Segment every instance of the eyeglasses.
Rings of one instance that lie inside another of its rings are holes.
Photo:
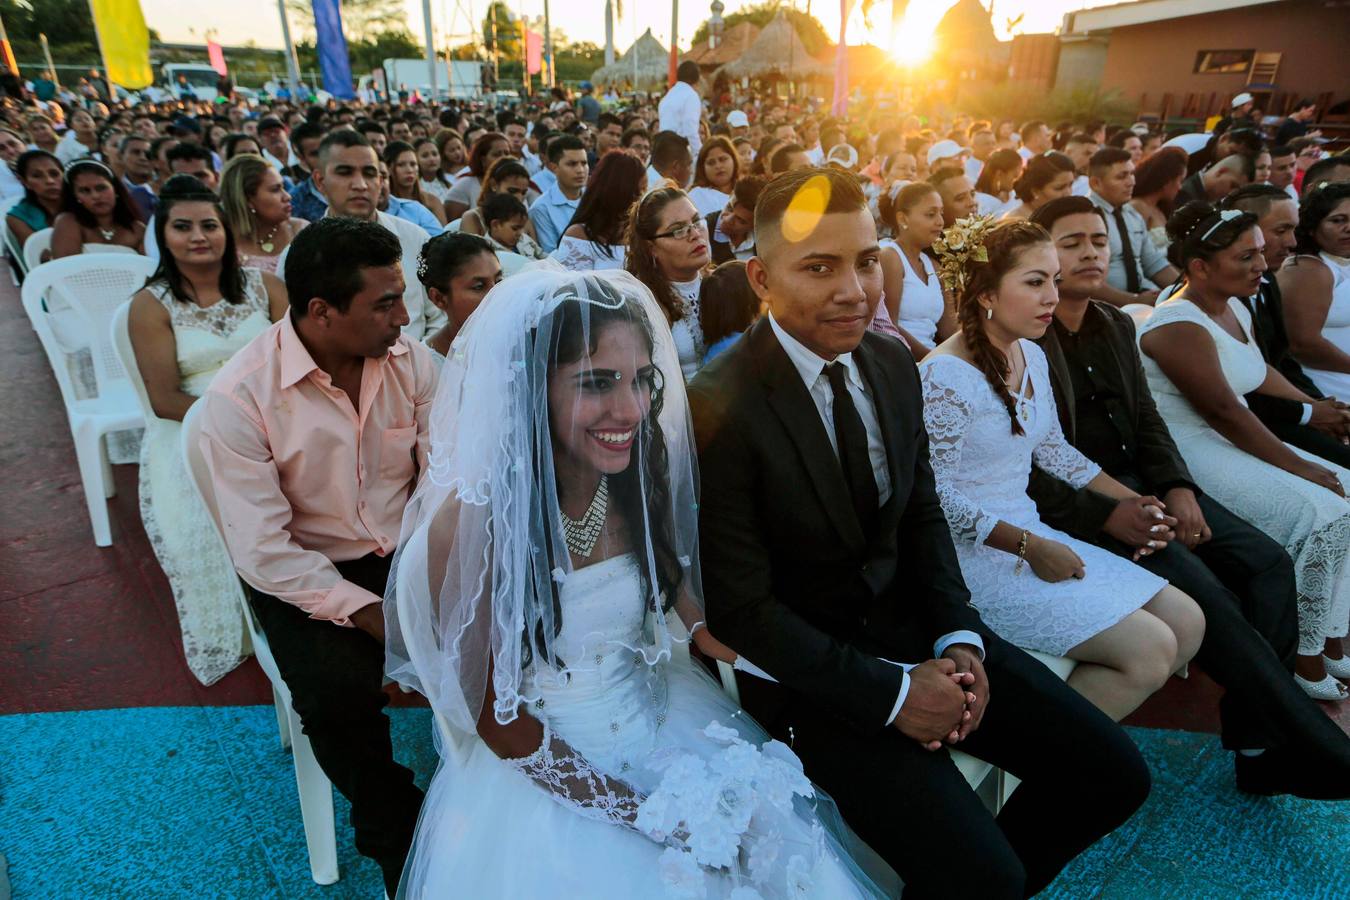
[[[652,239],[673,238],[677,240],[685,240],[692,234],[696,235],[707,230],[707,222],[703,217],[697,216],[689,221],[676,225],[666,232],[653,235]]]

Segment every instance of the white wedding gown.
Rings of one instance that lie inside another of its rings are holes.
[[[841,826],[833,803],[818,793],[811,801],[797,799],[795,815],[755,838],[761,862],[771,873],[765,886],[752,889],[723,870],[672,871],[662,860],[666,847],[627,827],[591,818],[562,803],[499,757],[477,737],[461,738],[468,746],[458,759],[448,753],[428,791],[400,890],[400,897],[423,898],[629,900],[668,897],[703,897],[736,900],[809,897],[824,900],[884,896],[843,847],[847,842],[859,857],[871,858],[868,850]],[[640,645],[645,612],[639,568],[634,556],[624,554],[568,574],[560,589],[563,621],[559,644],[571,674],[560,685],[545,667],[536,666],[528,673],[540,695],[529,712],[608,778],[618,778],[645,796],[661,783],[660,765],[688,752],[706,760],[723,747],[702,733],[713,720],[731,728],[756,746],[768,739],[762,730],[731,702],[699,667],[680,654],[655,666],[644,665],[642,655],[628,648]],[[729,795],[715,792],[716,803]]]
[[[141,446],[139,496],[142,519],[153,550],[170,584],[176,605],[188,667],[201,683],[209,686],[233,669],[251,652],[237,600],[239,580],[233,566],[215,536],[215,530],[182,464],[180,445],[181,422],[156,418],[148,423]],[[217,372],[241,348],[270,326],[269,301],[259,270],[243,268],[244,300],[236,305],[222,300],[206,308],[176,300],[162,284],[147,288],[170,313],[182,392],[201,397]]]
[[[1101,469],[1066,441],[1060,426],[1045,354],[1033,341],[1019,341],[1027,364],[1016,402],[1023,435],[1012,434],[1007,409],[991,389],[983,373],[967,361],[945,354],[929,354],[919,363],[923,386],[924,412],[937,491],[952,533],[961,571],[980,616],[999,636],[1019,647],[1059,656],[1118,622],[1149,601],[1167,582],[1109,551],[1078,540],[1043,523],[1026,489],[1032,465],[1076,488],[1083,488]],[[1017,574],[1015,556],[984,544],[999,521],[1069,546],[1085,563],[1085,577],[1053,583],[1041,580],[1027,565]]]
[[[1333,280],[1330,304],[1322,330],[1322,337],[1342,352],[1350,355],[1350,259],[1343,259],[1324,252],[1318,256],[1329,269]],[[1324,370],[1305,365],[1303,370],[1325,396],[1333,396],[1343,401],[1350,400],[1350,373]]]
[[[1300,639],[1299,654],[1321,654],[1326,637],[1344,637],[1350,627],[1350,573],[1346,565],[1350,552],[1350,503],[1327,489],[1270,464],[1235,446],[1207,423],[1149,355],[1141,352],[1144,370],[1157,407],[1197,485],[1212,498],[1284,546],[1295,564]],[[1266,378],[1268,366],[1253,338],[1250,312],[1237,298],[1228,300],[1247,340],[1240,342],[1189,300],[1181,298],[1160,303],[1140,330],[1140,337],[1159,327],[1182,321],[1202,326],[1213,340],[1224,378],[1237,399],[1246,406],[1245,395],[1259,388]],[[1286,445],[1293,453],[1336,471],[1344,484],[1350,484],[1350,472],[1292,445]]]

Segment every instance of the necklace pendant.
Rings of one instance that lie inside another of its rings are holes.
[[[267,241],[260,244],[260,248],[264,253],[271,254],[275,248],[275,244],[271,241]]]
[[[99,233],[105,241],[110,241],[114,238],[116,233],[115,229],[111,230],[107,230],[100,228]]]

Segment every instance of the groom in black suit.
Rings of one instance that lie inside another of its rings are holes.
[[[748,262],[748,278],[770,311],[689,385],[701,472],[700,545],[709,624],[713,634],[777,681],[740,677],[744,704],[772,733],[794,746],[810,776],[835,798],[846,820],[906,881],[905,897],[1021,898],[1044,889],[1072,858],[1128,819],[1148,795],[1150,774],[1125,732],[1037,662],[990,632],[970,603],[934,486],[915,363],[903,344],[867,330],[883,288],[875,228],[855,178],[835,169],[809,169],[779,176],[765,188],[754,213],[759,255]],[[1023,782],[995,820],[982,805],[945,750],[953,744],[1018,776]]]

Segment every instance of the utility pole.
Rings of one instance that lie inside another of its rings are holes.
[[[429,103],[433,105],[438,102],[438,84],[436,55],[434,46],[433,27],[431,8],[431,0],[423,0],[424,33],[430,91]]]
[[[544,25],[545,29],[544,40],[544,64],[545,82],[551,89],[555,84],[553,66],[553,49],[551,33],[550,11],[549,0],[544,0]]]
[[[50,72],[57,90],[61,91],[61,85],[59,80],[59,76],[53,62],[47,37],[45,33],[39,33],[39,39],[43,52],[47,68]]]
[[[605,40],[604,57],[606,66],[613,65],[615,61],[614,30],[614,0],[606,0],[605,7]]]
[[[285,49],[285,53],[291,92],[294,99],[299,97],[301,80],[298,62],[285,7],[285,0],[277,0],[280,19]]]
[[[679,23],[678,0],[672,0],[672,16],[671,39],[668,70],[668,87],[673,87],[676,81],[678,64],[678,33]]]

